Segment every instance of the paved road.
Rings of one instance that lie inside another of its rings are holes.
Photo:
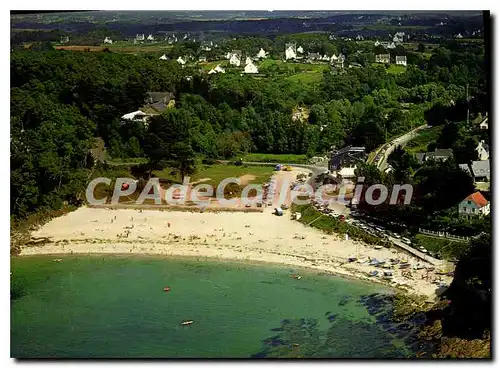
[[[378,169],[382,171],[387,168],[387,161],[389,156],[394,150],[398,146],[404,147],[409,141],[418,136],[418,132],[423,129],[428,129],[430,126],[426,124],[420,126],[409,132],[385,144],[375,157],[374,161]]]

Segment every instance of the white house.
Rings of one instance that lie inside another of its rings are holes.
[[[69,43],[69,36],[61,36],[60,39],[60,43]]]
[[[258,73],[258,69],[252,61],[250,59],[250,62],[246,64],[244,71],[244,73],[250,74],[254,74]]]
[[[252,59],[251,58],[247,56],[245,61],[245,65],[250,64],[248,63],[252,63]]]
[[[230,53],[230,55],[229,60],[230,64],[238,67],[241,65],[241,51],[239,50],[235,50]]]
[[[374,46],[378,46],[382,44],[377,40],[376,42],[375,40]]]
[[[489,128],[488,122],[488,118],[487,117],[479,124],[479,128],[482,130],[488,130]]]
[[[297,54],[296,45],[295,43],[289,43],[285,45],[285,59],[288,60],[293,60],[297,58]]]
[[[463,37],[459,32],[455,37],[455,38],[460,39],[464,38]]]
[[[396,47],[395,43],[393,42],[386,47],[389,49],[395,49]]]
[[[135,40],[138,41],[144,41],[145,39],[145,38],[144,34],[136,34],[136,36]]]
[[[158,59],[163,60],[168,60],[168,56],[167,58],[165,54],[164,54]]]
[[[103,42],[105,44],[112,44],[113,42],[111,38],[107,37],[106,37]]]
[[[325,54],[322,58],[323,61],[330,61],[330,57],[329,57]]]
[[[365,39],[364,38],[361,34],[360,35],[359,33],[356,37],[356,40],[360,41]]]
[[[221,65],[217,65],[216,67],[211,69],[208,73],[208,74],[225,73],[225,70],[224,69],[219,66]]]
[[[297,49],[297,53],[302,53],[300,54],[304,53],[304,48],[303,50],[302,46],[299,46]]]
[[[186,64],[186,60],[180,56],[179,56],[177,60],[177,61],[179,64],[184,65]]]
[[[145,113],[140,110],[138,110],[124,115],[120,118],[123,120],[128,121],[135,121],[146,122],[149,116]]]
[[[257,58],[266,58],[267,56],[267,54],[263,48],[261,48],[258,53],[257,56]]]
[[[404,56],[396,56],[396,65],[400,65],[407,66],[407,57],[403,55]]]
[[[403,32],[398,32],[394,35],[393,40],[393,42],[398,43],[402,43],[404,39],[405,33]]]
[[[151,34],[149,34],[147,38],[148,41],[154,41],[154,36]]]
[[[480,141],[475,149],[478,155],[478,159],[481,161],[483,161],[488,160],[490,156],[489,153],[489,146],[486,144],[484,140],[483,140],[481,141]]]

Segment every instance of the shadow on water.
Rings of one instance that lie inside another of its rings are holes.
[[[262,350],[251,356],[255,358],[415,358],[418,353],[425,352],[429,357],[433,352],[433,344],[418,340],[418,327],[426,321],[424,313],[418,313],[403,322],[396,322],[392,321],[394,307],[391,295],[379,294],[373,294],[359,298],[357,303],[362,305],[368,310],[369,314],[375,317],[376,323],[360,320],[354,321],[343,317],[342,313],[335,314],[331,311],[325,312],[323,321],[312,318],[286,319],[282,320],[280,326],[270,330],[275,334],[262,341]],[[340,300],[339,306],[344,306],[350,302],[350,297],[346,296]],[[323,326],[328,323],[326,330],[319,326]]]

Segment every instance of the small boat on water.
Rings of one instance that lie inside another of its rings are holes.
[[[373,277],[378,275],[378,271],[374,270],[375,271],[371,271],[367,274],[371,277]]]
[[[193,320],[188,320],[181,322],[181,325],[189,325],[193,324]]]

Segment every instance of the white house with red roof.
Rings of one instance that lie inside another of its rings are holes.
[[[458,206],[459,216],[471,219],[478,216],[484,215],[488,215],[490,212],[490,204],[480,192],[476,192],[471,194],[461,201]]]

